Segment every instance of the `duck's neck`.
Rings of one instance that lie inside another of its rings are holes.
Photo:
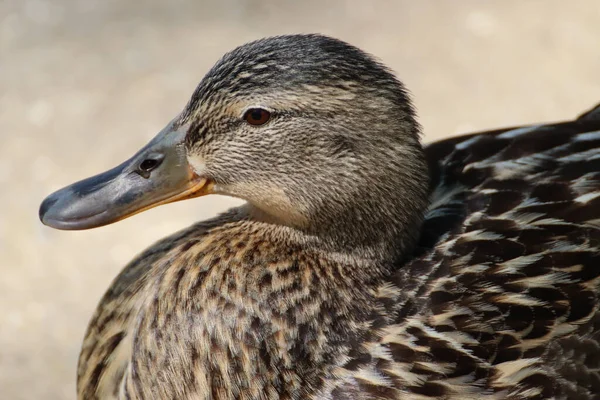
[[[286,210],[276,214],[273,209],[266,210],[249,203],[243,209],[253,220],[289,228],[297,240],[307,247],[324,253],[354,260],[363,260],[372,264],[397,264],[411,255],[420,234],[423,212],[427,205],[428,177],[425,167],[415,179],[416,183],[413,187],[403,188],[402,183],[406,184],[406,179],[388,179],[392,184],[386,187],[373,185],[354,197],[345,199],[343,208],[335,208],[336,203],[323,204],[311,211],[310,217],[292,214]]]

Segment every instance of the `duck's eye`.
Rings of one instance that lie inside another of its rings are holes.
[[[269,121],[271,116],[270,112],[266,110],[259,108],[253,108],[246,111],[244,116],[244,120],[248,123],[252,125],[262,125]]]

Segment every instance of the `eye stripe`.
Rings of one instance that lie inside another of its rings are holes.
[[[190,146],[196,141],[201,139],[205,137],[208,132],[208,127],[203,124],[197,124],[190,127],[186,136],[185,141],[186,146]]]

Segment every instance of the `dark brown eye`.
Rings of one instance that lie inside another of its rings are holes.
[[[262,125],[269,121],[271,116],[270,112],[266,110],[259,108],[254,108],[247,110],[244,116],[244,120],[248,123],[252,125]]]

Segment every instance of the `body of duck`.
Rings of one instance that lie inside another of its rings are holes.
[[[421,148],[415,116],[403,86],[382,66],[360,50],[334,39],[316,35],[296,35],[265,39],[242,46],[221,59],[200,84],[184,111],[132,159],[108,172],[64,188],[44,201],[39,215],[46,224],[63,229],[84,229],[110,223],[155,205],[211,193],[229,194],[249,201],[246,205],[172,235],[151,247],[124,268],[101,301],[86,333],[78,369],[78,398],[189,399],[595,399],[600,391],[600,109],[594,110],[572,122],[497,131],[446,140]]]

